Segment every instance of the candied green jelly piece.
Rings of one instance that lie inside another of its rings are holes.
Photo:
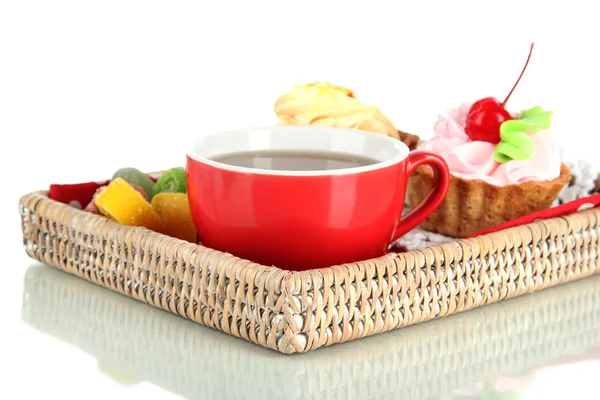
[[[121,168],[114,173],[111,181],[115,180],[116,178],[120,178],[132,185],[136,185],[142,189],[146,194],[149,200],[151,200],[154,183],[150,177],[146,174],[135,168]]]
[[[502,163],[514,160],[528,160],[534,155],[534,142],[529,134],[548,129],[550,129],[551,123],[552,111],[544,111],[541,106],[538,106],[522,111],[519,115],[518,119],[504,121],[500,127],[500,134],[501,142],[496,145],[494,153],[494,158],[497,162]]]
[[[186,193],[186,173],[184,168],[180,167],[175,167],[177,168],[172,168],[166,171],[154,185],[152,192],[152,197],[160,193]]]

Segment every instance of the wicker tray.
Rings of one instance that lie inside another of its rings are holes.
[[[497,379],[551,364],[566,357],[577,357],[600,345],[600,276],[556,287],[530,297],[524,296],[438,320],[293,357],[280,357],[273,363],[275,353],[209,329],[202,329],[194,323],[101,288],[52,268],[37,265],[29,268],[25,276],[22,315],[24,321],[37,330],[57,338],[95,357],[100,365],[115,372],[112,376],[129,384],[146,381],[189,399],[244,399],[248,398],[279,399],[284,393],[287,399],[341,398],[346,399],[430,399],[479,382],[493,386]]]
[[[309,351],[441,317],[596,274],[600,240],[600,210],[592,209],[565,217],[546,220],[480,237],[452,242],[406,253],[390,253],[380,258],[303,272],[294,272],[256,264],[228,254],[159,234],[143,228],[126,226],[49,199],[45,190],[23,196],[20,201],[24,247],[30,257],[110,289],[202,324],[286,354]]]

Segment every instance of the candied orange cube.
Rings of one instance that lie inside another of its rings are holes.
[[[196,230],[191,213],[188,198],[186,193],[171,193],[163,192],[154,196],[152,200],[152,206],[163,222],[164,228],[163,233],[173,237],[191,242],[196,244]]]
[[[158,215],[144,197],[134,188],[121,178],[116,178],[100,193],[96,197],[95,202],[101,214],[113,219],[122,224],[134,226],[143,226],[157,232],[163,232],[163,225]]]

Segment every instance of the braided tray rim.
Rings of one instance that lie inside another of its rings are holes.
[[[24,249],[31,258],[104,287],[204,325],[285,354],[300,353],[369,336],[482,306],[597,274],[600,238],[600,210],[592,209],[563,217],[545,220],[470,239],[459,240],[405,253],[391,253],[379,258],[320,269],[298,272],[261,265],[225,253],[163,235],[144,228],[127,226],[49,199],[46,190],[24,195],[19,201]]]

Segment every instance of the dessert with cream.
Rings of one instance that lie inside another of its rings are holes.
[[[441,155],[446,160],[452,176],[450,188],[442,205],[424,222],[423,228],[452,237],[467,237],[478,231],[492,227],[528,214],[550,207],[561,191],[571,178],[567,167],[561,163],[559,148],[550,131],[551,112],[536,107],[516,113],[507,112],[505,105],[527,67],[526,63],[521,75],[503,103],[490,97],[471,103],[464,103],[455,109],[450,109],[446,115],[440,115],[434,127],[435,136],[421,145],[420,149]],[[424,167],[419,169],[409,178],[408,195],[410,204],[414,207],[427,195],[435,183],[435,176],[430,168]]]
[[[361,130],[382,134],[402,140],[410,147],[416,145],[415,136],[398,131],[389,119],[376,106],[364,104],[357,99],[353,91],[342,86],[323,82],[316,82],[303,85],[296,85],[289,91],[278,97],[275,103],[274,110],[279,120],[277,125],[310,125],[338,127]]]

